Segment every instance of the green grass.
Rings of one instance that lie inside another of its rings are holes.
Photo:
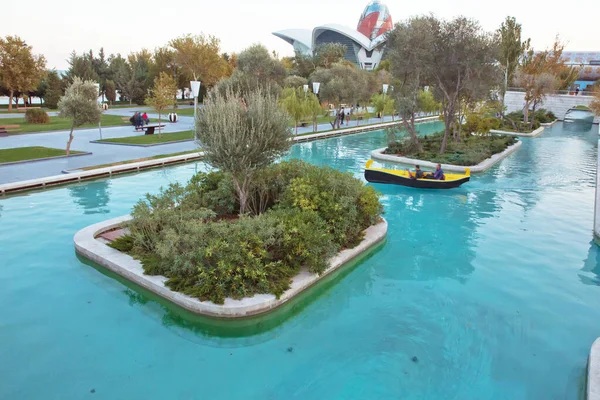
[[[201,150],[190,150],[192,151],[187,151],[165,154],[136,159],[106,164],[97,165],[85,167],[80,169],[85,171],[90,170],[107,167],[144,161],[169,157],[186,154],[196,153]]]
[[[168,143],[176,141],[193,139],[194,135],[193,131],[190,130],[186,131],[171,133],[166,133],[160,134],[156,133],[152,135],[140,135],[117,138],[105,139],[99,141],[101,142],[119,143],[128,144],[138,144],[140,145],[149,144]]]
[[[584,110],[588,111],[590,110],[589,107],[588,107],[584,105],[577,105],[577,106],[573,108],[579,110]]]
[[[69,130],[71,127],[71,120],[64,118],[54,117],[50,117],[50,123],[46,124],[30,124],[25,121],[25,118],[17,117],[19,118],[12,118],[0,119],[0,126],[9,125],[20,125],[20,128],[16,129],[13,131],[9,131],[9,134],[17,134],[37,132],[42,132],[62,130]],[[104,127],[126,125],[131,125],[128,121],[124,121],[121,116],[103,114],[101,122],[103,128]],[[84,128],[92,128],[98,126],[95,124],[87,124],[77,128],[79,129]]]
[[[57,149],[38,146],[31,147],[27,147],[7,149],[0,149],[0,164],[3,163],[31,160],[50,157],[62,156],[66,155],[66,151],[62,149]],[[83,152],[71,151],[71,154],[80,154]]]
[[[194,109],[192,108],[179,108],[175,109],[168,109],[166,110],[161,114],[166,116],[165,119],[169,118],[168,117],[168,114],[173,112],[178,114],[178,116],[193,116],[194,114]],[[155,111],[152,112],[156,113]]]

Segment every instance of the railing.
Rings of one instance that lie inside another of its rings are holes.
[[[551,92],[548,94],[567,95],[588,96],[593,96],[594,94],[592,90],[581,90],[576,94],[576,90],[556,90]],[[525,88],[514,87],[510,87],[506,89],[508,90],[506,91],[516,92],[525,92]]]

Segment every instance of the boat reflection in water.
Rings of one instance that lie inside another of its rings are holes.
[[[585,109],[571,108],[566,112],[564,119],[564,129],[568,131],[575,132],[585,132],[591,130],[593,125],[594,115],[589,109]]]

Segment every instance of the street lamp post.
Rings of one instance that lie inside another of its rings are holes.
[[[200,81],[190,81],[191,90],[194,97],[194,129],[196,124],[197,118],[197,107],[198,97],[200,89],[201,83]],[[196,138],[196,133],[194,135]]]
[[[318,101],[320,106],[320,101],[318,97],[318,95],[320,87],[320,82],[313,82],[312,86],[313,92],[317,98]],[[313,132],[316,132],[317,130],[317,121],[316,117],[314,117],[313,124]],[[305,91],[308,90],[308,85],[305,85]]]

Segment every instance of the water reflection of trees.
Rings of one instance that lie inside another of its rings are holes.
[[[600,249],[598,245],[593,240],[590,242],[590,246],[587,257],[584,261],[584,265],[579,276],[581,282],[587,285],[591,285],[600,286]]]
[[[110,200],[110,181],[106,180],[102,180],[68,187],[69,194],[77,205],[84,210],[84,214],[105,214],[109,212],[108,204]]]

